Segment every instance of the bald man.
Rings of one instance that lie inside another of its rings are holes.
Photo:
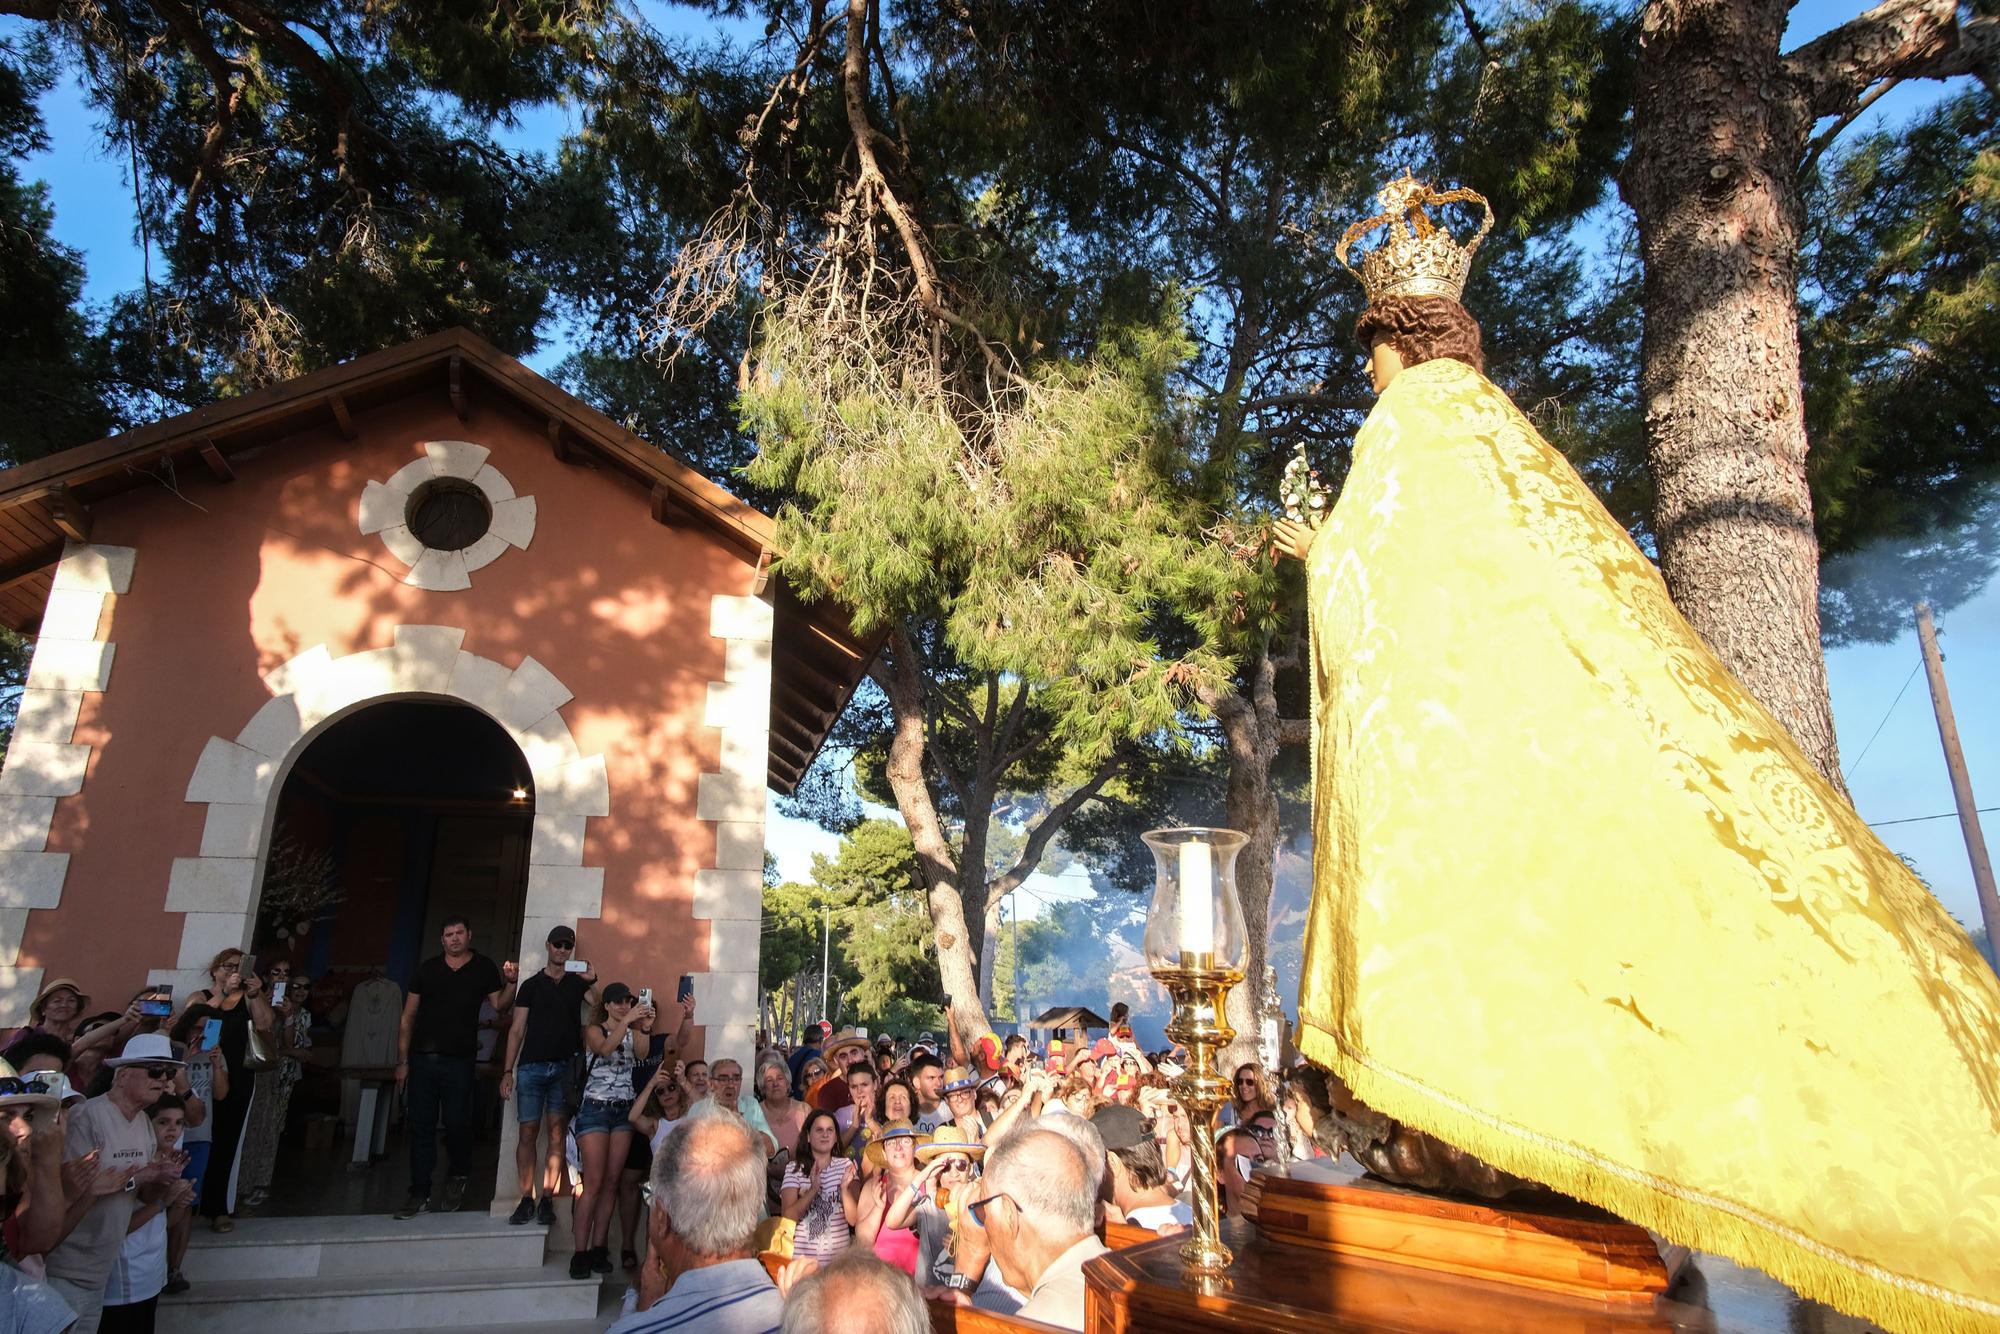
[[[868,1251],[857,1249],[849,1251],[796,1284],[785,1302],[781,1334],[929,1334],[932,1327],[924,1301],[911,1277]]]
[[[1017,1314],[1068,1330],[1083,1330],[1086,1287],[1082,1271],[1084,1264],[1107,1251],[1094,1235],[1101,1178],[1087,1157],[1070,1139],[1043,1127],[1015,1130],[989,1149],[984,1174],[974,1188],[978,1193],[969,1213],[983,1229],[994,1261],[1008,1286],[1029,1296]]]

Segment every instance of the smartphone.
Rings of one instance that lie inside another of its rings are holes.
[[[589,962],[579,959],[572,958],[565,963],[564,972],[568,974],[584,974],[590,971]]]
[[[677,1001],[683,1003],[692,999],[694,987],[692,974],[683,974],[679,977],[677,989]]]
[[[169,985],[162,985],[140,999],[138,1006],[139,1014],[144,1017],[164,1018],[173,1015],[172,996],[173,988]]]
[[[650,987],[640,989],[637,999],[640,1005],[648,1009],[652,1009],[654,1004],[653,999],[653,993]]]
[[[224,1021],[218,1018],[212,1018],[205,1021],[200,1044],[198,1050],[203,1052],[218,1049]]]
[[[272,984],[269,1000],[272,1004],[282,1004],[285,998],[290,983],[286,980],[282,980]]]
[[[247,954],[240,957],[238,967],[239,979],[247,979],[257,973],[257,957],[253,954]]]

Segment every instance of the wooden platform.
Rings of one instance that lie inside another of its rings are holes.
[[[1600,1210],[1563,1197],[1500,1203],[1430,1194],[1350,1173],[1323,1171],[1308,1179],[1258,1172],[1245,1190],[1244,1211],[1267,1241],[1362,1261],[1374,1261],[1438,1275],[1512,1287],[1607,1308],[1649,1309],[1668,1288],[1687,1252],[1676,1247],[1663,1254],[1650,1232]]]
[[[1258,1235],[1245,1220],[1227,1221],[1223,1236],[1237,1256],[1221,1277],[1193,1284],[1183,1281],[1177,1236],[1110,1253],[1088,1263],[1087,1334],[1131,1334],[1166,1329],[1178,1334],[1244,1334],[1248,1331],[1379,1331],[1390,1334],[1637,1334],[1641,1331],[1712,1331],[1717,1327],[1709,1312],[1662,1299],[1609,1305],[1601,1300],[1578,1300],[1519,1286],[1454,1276],[1436,1270],[1355,1257],[1317,1247],[1280,1245]]]

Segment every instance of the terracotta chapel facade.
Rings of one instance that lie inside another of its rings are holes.
[[[259,948],[259,892],[289,778],[316,738],[380,704],[462,705],[503,730],[512,745],[492,776],[494,809],[518,808],[516,930],[476,947],[534,969],[551,925],[574,923],[598,975],[664,991],[693,973],[705,1054],[750,1060],[756,1025],[765,791],[795,786],[873,656],[833,607],[802,604],[770,571],[773,523],[719,486],[470,335],[452,331],[0,473],[0,622],[36,636],[32,665],[0,780],[0,1025],[20,1024],[47,977],[75,976],[101,1009],[119,1008],[145,983],[172,982],[178,997],[207,984],[206,963],[223,947]],[[343,782],[365,790],[411,762],[380,726],[344,755]],[[389,930],[357,879],[325,951],[360,948]],[[300,789],[300,811],[333,798]]]

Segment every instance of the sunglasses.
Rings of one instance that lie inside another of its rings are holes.
[[[986,1213],[991,1204],[998,1200],[1006,1200],[1018,1209],[1018,1204],[1012,1201],[1010,1196],[1004,1193],[991,1194],[982,1199],[968,1203],[967,1209],[975,1224],[984,1229],[987,1225]]]
[[[972,1168],[970,1162],[951,1162],[946,1164],[943,1170],[944,1174],[970,1174]]]
[[[40,1084],[21,1077],[8,1076],[0,1078],[0,1096],[21,1095],[40,1095],[46,1091]]]
[[[151,1079],[162,1080],[172,1079],[176,1072],[176,1067],[169,1065],[148,1065],[141,1068],[146,1076]]]

